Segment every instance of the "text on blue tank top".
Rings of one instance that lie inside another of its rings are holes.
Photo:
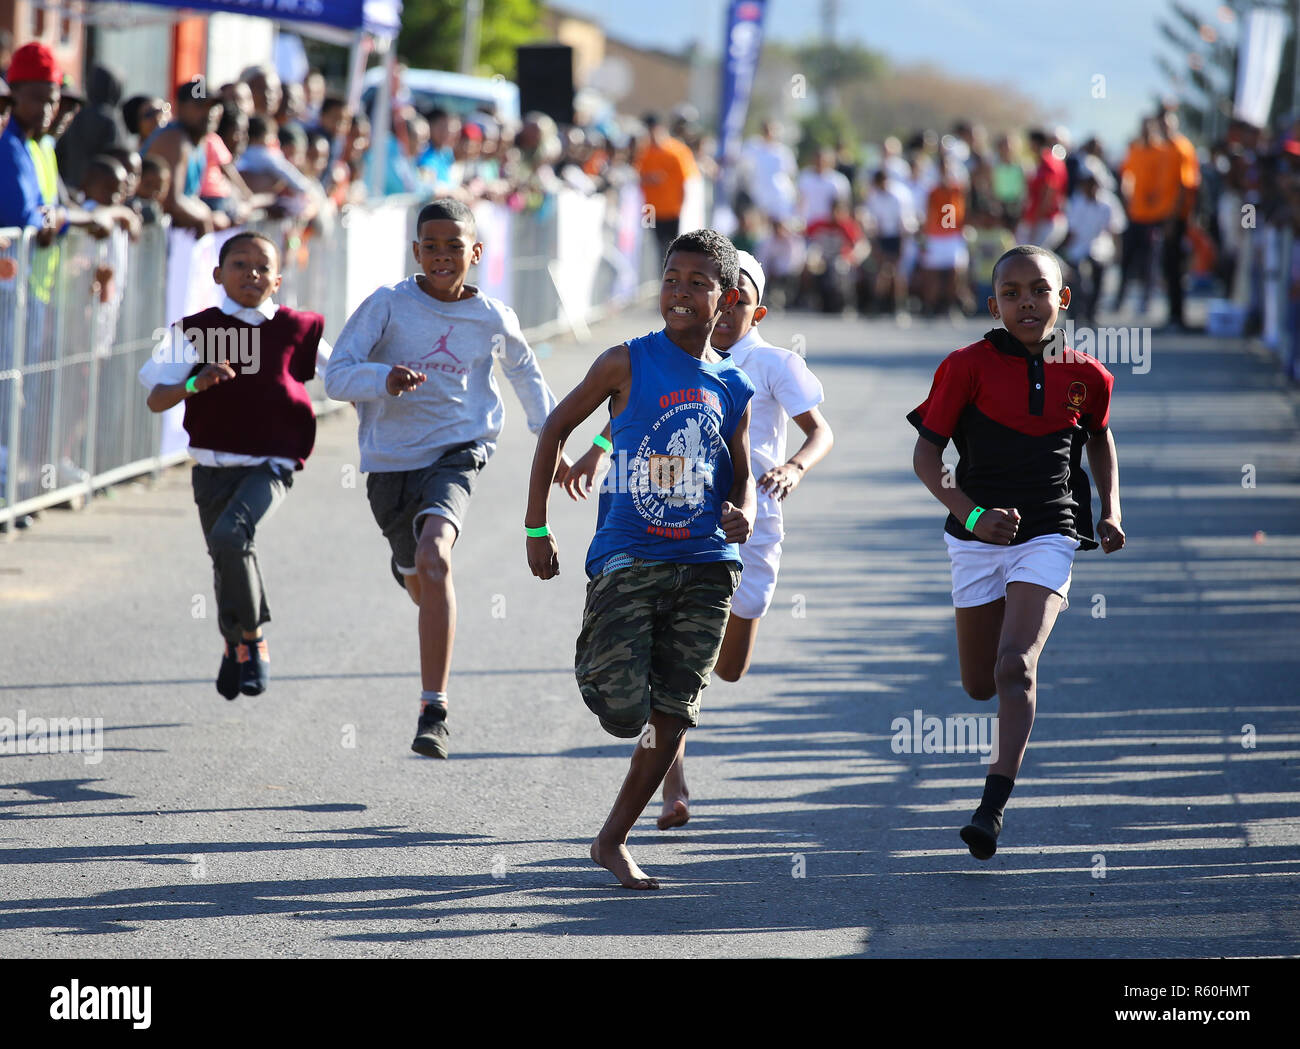
[[[740,560],[736,545],[728,543],[720,527],[721,508],[730,491],[734,479],[729,443],[754,388],[727,354],[718,363],[704,363],[678,347],[661,331],[628,342],[631,383],[629,403],[611,422],[612,466],[601,485],[597,527],[586,561],[588,576],[598,575],[609,556],[621,553],[648,560],[681,563]]]

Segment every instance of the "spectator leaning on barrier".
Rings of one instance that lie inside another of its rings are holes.
[[[246,116],[235,106],[224,102],[217,130],[205,137],[203,146],[206,157],[206,166],[200,186],[200,196],[204,203],[215,212],[223,212],[236,224],[247,221],[253,211],[271,207],[275,201],[275,194],[255,194],[238,172],[236,162],[246,149],[248,140]]]
[[[328,189],[333,188],[334,176],[334,166],[342,160],[352,119],[352,115],[344,99],[336,96],[327,96],[322,103],[317,120],[308,129],[308,135],[323,134],[330,143],[329,165],[323,178],[323,185]]]
[[[199,197],[206,161],[202,140],[215,129],[220,116],[221,101],[218,96],[207,96],[199,82],[187,81],[177,86],[176,123],[159,129],[141,145],[143,154],[159,156],[171,168],[171,176],[162,203],[174,226],[202,235],[231,226],[229,218],[220,212],[214,213]]]
[[[58,168],[53,149],[44,147],[43,141],[55,118],[60,102],[60,74],[52,52],[46,45],[34,41],[15,51],[8,72],[8,82],[13,98],[10,120],[0,138],[0,227],[38,227],[38,244],[47,245],[67,226],[83,226],[96,237],[108,236],[109,223],[80,209],[60,204]]]
[[[127,176],[123,191],[123,201],[129,201],[136,195],[142,173],[142,161],[140,155],[134,150],[128,147],[119,145],[104,149],[103,155],[115,158],[122,164]]]
[[[135,197],[129,203],[140,214],[142,221],[145,225],[161,223],[164,213],[161,201],[167,194],[170,182],[170,169],[159,156],[150,155],[142,158],[141,165],[141,173]]]
[[[123,204],[128,177],[126,169],[116,158],[106,155],[98,155],[87,165],[84,183],[86,208],[111,221],[115,225],[95,273],[95,283],[102,306],[96,317],[96,329],[93,334],[95,354],[103,358],[111,355],[119,311],[127,281],[130,256],[127,241],[138,238],[142,222],[133,209]]]
[[[312,182],[294,166],[281,147],[284,140],[294,144],[302,133],[287,129],[283,140],[274,129],[274,123],[259,115],[248,120],[248,147],[236,165],[238,172],[255,193],[277,193],[276,205],[289,215],[308,218],[315,212]]]

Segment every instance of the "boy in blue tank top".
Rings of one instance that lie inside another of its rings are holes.
[[[714,230],[701,230],[675,238],[666,255],[660,298],[664,329],[609,349],[599,356],[581,383],[553,409],[540,433],[532,471],[525,524],[528,562],[533,574],[546,581],[559,573],[558,544],[546,524],[549,491],[566,438],[607,400],[610,409],[614,481],[586,558],[587,596],[574,664],[581,695],[607,732],[621,738],[641,737],[616,801],[589,854],[630,889],[658,889],[658,881],[645,875],[626,850],[627,837],[685,743],[686,730],[697,725],[700,695],[716,662],[741,569],[737,546],[751,535],[757,507],[748,442],[749,402],[755,387],[728,355],[712,349],[709,339],[720,315],[738,301],[738,261],[733,244]]]

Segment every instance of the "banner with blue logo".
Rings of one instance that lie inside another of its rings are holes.
[[[738,160],[746,117],[762,44],[762,25],[767,0],[731,0],[728,11],[722,66],[720,121],[718,139],[718,162],[721,169],[720,181],[725,181],[726,170]]]
[[[277,21],[298,21],[316,23],[348,29],[362,29],[381,36],[396,36],[400,28],[402,0],[186,0],[182,4],[164,2],[160,0],[137,0],[154,6],[179,7],[201,11],[233,13],[266,18]]]

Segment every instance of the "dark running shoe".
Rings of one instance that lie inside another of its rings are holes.
[[[979,807],[971,818],[970,823],[961,830],[960,836],[967,845],[973,857],[981,861],[990,859],[996,852],[998,838],[1002,825],[1002,816]]]
[[[447,741],[449,733],[446,723],[446,712],[439,710],[436,715],[428,712],[422,713],[418,721],[417,732],[411,746],[412,751],[427,757],[446,759],[448,755]]]
[[[258,695],[264,692],[269,684],[269,653],[265,637],[240,643],[237,650],[240,667],[240,680],[239,691],[246,695]]]
[[[234,700],[240,693],[241,670],[236,647],[232,647],[227,641],[216,682],[217,691],[228,700]]]

